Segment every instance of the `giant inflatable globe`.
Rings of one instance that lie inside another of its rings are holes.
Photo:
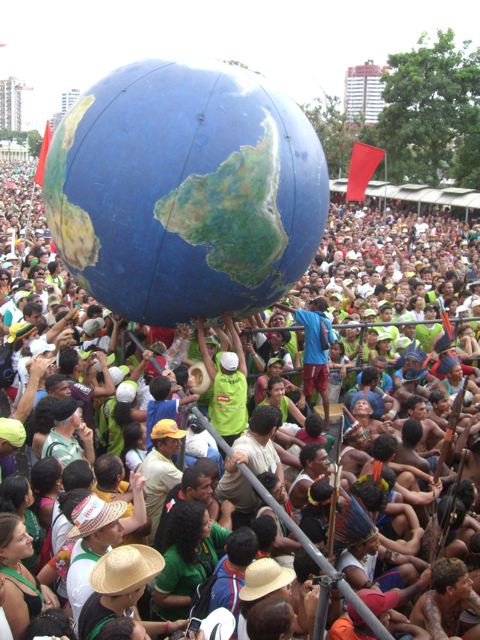
[[[62,121],[52,141],[48,155],[44,183],[46,215],[59,251],[76,277],[100,302],[128,319],[167,327],[194,317],[215,317],[227,312],[243,317],[278,300],[305,271],[316,251],[323,232],[328,208],[328,175],[322,147],[310,123],[296,104],[268,86],[261,76],[234,66],[214,63],[203,67],[185,62],[148,60],[118,69],[86,92]]]

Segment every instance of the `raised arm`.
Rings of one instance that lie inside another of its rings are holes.
[[[248,375],[245,357],[242,345],[240,339],[239,335],[231,317],[225,314],[224,319],[225,326],[229,333],[232,341],[232,345],[239,359],[239,365],[238,369],[246,376]]]
[[[202,319],[197,319],[194,321],[197,329],[197,335],[199,347],[200,352],[209,376],[213,382],[217,373],[212,360],[210,356],[206,345],[205,336],[204,323]]]

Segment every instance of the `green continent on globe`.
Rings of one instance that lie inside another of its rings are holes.
[[[273,118],[267,116],[262,123],[266,133],[255,147],[247,145],[241,147],[222,162],[214,173],[203,175],[190,175],[179,187],[162,198],[155,204],[154,215],[168,231],[179,234],[183,240],[192,245],[204,245],[211,249],[207,256],[207,264],[214,270],[226,273],[233,281],[252,289],[261,285],[272,273],[272,265],[281,258],[288,244],[288,237],[284,230],[280,214],[276,206],[280,169],[278,134]]]
[[[78,125],[87,110],[95,100],[94,96],[87,96],[80,99],[62,121],[49,149],[44,181],[45,201],[46,214],[49,228],[67,263],[80,270],[96,265],[100,247],[100,243],[95,233],[89,214],[81,208],[69,202],[64,192],[67,154],[74,142],[75,134]]]

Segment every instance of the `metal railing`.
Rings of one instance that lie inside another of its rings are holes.
[[[320,585],[321,590],[317,611],[314,636],[315,640],[319,640],[323,637],[329,604],[328,591],[334,584],[344,597],[355,609],[379,640],[395,640],[388,631],[379,621],[373,613],[363,602],[345,579],[343,574],[339,574],[313,543],[260,482],[246,464],[241,463],[236,466],[239,472],[244,476],[253,488],[294,536],[301,545],[322,571],[324,575]],[[232,449],[216,431],[207,418],[194,406],[191,410],[197,421],[215,440],[219,448],[230,458],[233,453]],[[129,336],[140,351],[146,349],[130,331]],[[155,368],[161,373],[163,369],[153,356],[150,360]],[[177,395],[184,397],[184,393],[180,391]]]

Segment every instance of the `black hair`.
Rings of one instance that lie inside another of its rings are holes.
[[[258,549],[263,552],[270,552],[271,546],[272,546],[277,534],[277,526],[275,520],[271,517],[267,515],[262,515],[252,521],[250,527],[256,535],[258,540]]]
[[[23,310],[23,313],[24,317],[29,316],[30,316],[34,313],[42,313],[42,306],[40,303],[32,302],[27,302]]]
[[[437,519],[440,526],[443,529],[449,525],[450,525],[452,531],[462,527],[466,514],[466,509],[464,503],[459,499],[449,495],[448,495],[441,498],[438,503],[437,510]],[[455,511],[455,518],[452,523],[452,515]]]
[[[319,575],[320,570],[317,564],[306,551],[303,547],[295,551],[293,565],[298,582],[303,583],[312,575]]]
[[[86,312],[87,318],[92,319],[96,317],[100,314],[100,316],[103,316],[103,310],[101,306],[97,304],[90,304],[87,308]]]
[[[280,636],[291,637],[294,619],[293,609],[287,599],[278,595],[272,595],[272,596],[255,603],[249,610],[247,618],[247,636],[253,640],[279,640]]]
[[[85,488],[72,489],[74,490],[64,492],[59,495],[58,499],[60,510],[73,525],[72,518],[72,514],[75,508],[84,500],[92,494],[91,489]]]
[[[98,484],[100,487],[109,489],[117,485],[118,480],[118,476],[122,474],[123,466],[119,457],[115,454],[111,453],[107,453],[97,457],[94,463],[94,471]]]
[[[22,506],[29,491],[29,482],[23,475],[15,474],[5,478],[0,486],[0,512],[17,513],[18,509]]]
[[[202,470],[195,466],[191,466],[193,467],[188,467],[184,470],[181,482],[181,487],[184,494],[188,488],[196,489],[200,486],[202,477],[207,477]]]
[[[268,381],[267,388],[267,393],[269,396],[273,388],[276,384],[280,384],[284,385],[285,384],[283,378],[279,376],[271,376]]]
[[[409,397],[408,399],[405,403],[405,408],[407,411],[412,410],[414,410],[417,405],[422,403],[424,404],[425,403],[425,399],[419,396],[414,396]]]
[[[53,455],[36,461],[31,470],[30,482],[31,482],[32,491],[40,497],[45,495],[52,491],[58,481],[62,476],[62,465]]]
[[[142,436],[142,431],[143,431],[141,423],[133,421],[131,421],[123,427],[123,431],[124,447],[121,456],[123,460],[127,452],[135,447]]]
[[[134,402],[125,402],[117,401],[113,409],[112,414],[113,419],[120,427],[124,427],[132,422],[131,413]]]
[[[470,538],[468,544],[469,549],[470,553],[480,553],[480,532],[475,532]]]
[[[94,476],[91,467],[87,460],[82,459],[73,461],[64,468],[62,474],[62,482],[64,490],[67,492],[78,489],[89,489],[94,480]]]
[[[300,450],[299,459],[302,468],[305,468],[307,462],[311,462],[311,461],[315,460],[318,450],[325,448],[320,444],[308,444]]]
[[[202,529],[202,524],[206,508],[203,503],[192,501],[180,501],[175,504],[170,513],[167,523],[165,535],[165,547],[175,546],[180,556],[186,563],[191,564],[195,562],[197,557],[197,548],[201,541]]]
[[[383,465],[381,476],[388,484],[390,492],[393,489],[397,479],[397,475],[390,467],[384,466]]]
[[[53,275],[59,268],[59,264],[55,261],[49,261],[51,262],[47,263],[47,268],[49,272],[50,275]]]
[[[432,405],[437,403],[442,400],[445,399],[446,395],[443,391],[437,388],[438,389],[434,389],[431,391],[429,399]]]
[[[398,448],[398,442],[394,436],[390,434],[381,434],[375,439],[371,448],[371,454],[374,459],[380,461],[385,462],[390,459],[393,454],[395,454]]]
[[[473,505],[475,498],[474,486],[471,480],[467,479],[463,479],[459,482],[457,493],[457,497],[464,505],[467,511],[471,509]]]
[[[410,447],[414,448],[420,441],[423,435],[423,429],[421,424],[418,420],[412,419],[408,419],[403,423],[402,430],[402,440],[404,444]]]
[[[30,621],[27,627],[20,636],[20,640],[32,640],[36,637],[65,637],[71,640],[76,640],[76,636],[70,624],[69,618],[65,610],[59,608],[55,609],[49,609],[41,613]]]
[[[279,478],[274,473],[266,471],[262,473],[257,476],[257,478],[265,488],[271,493],[272,491],[279,482]]]
[[[53,409],[59,399],[50,396],[46,396],[40,400],[33,411],[33,413],[29,422],[29,430],[31,430],[32,434],[36,433],[40,433],[44,435],[48,435],[54,426],[54,416]]]
[[[203,458],[198,458],[193,466],[202,472],[205,476],[212,477],[218,477],[219,473],[218,467],[216,463],[213,459],[206,457],[201,457]]]
[[[377,368],[372,366],[368,366],[362,371],[361,376],[361,385],[371,385],[372,382],[378,381],[379,377],[379,373]]]
[[[67,348],[60,351],[58,365],[61,373],[67,376],[72,375],[75,368],[78,364],[79,360],[79,356],[77,351],[72,348]]]
[[[150,381],[149,385],[149,389],[151,394],[156,401],[161,401],[167,399],[171,391],[172,384],[170,380],[165,376],[160,375],[155,377]]]
[[[111,618],[113,619],[107,621],[96,637],[96,640],[112,640],[113,637],[116,640],[132,640],[132,638],[135,626],[135,620],[129,617],[121,615],[123,616]]]
[[[232,563],[241,567],[246,567],[255,559],[259,544],[257,536],[251,528],[243,526],[237,529],[229,535],[226,541],[226,551],[229,559]]]
[[[281,336],[282,340],[282,342],[284,345],[289,343],[291,339],[291,332],[286,330],[284,331],[276,331],[273,327],[271,333],[275,333]]]
[[[314,438],[320,436],[324,429],[324,420],[318,413],[313,413],[306,418],[304,426],[305,430],[310,437]]]
[[[178,385],[180,385],[185,392],[187,386],[189,375],[189,370],[188,366],[184,364],[180,364],[173,370]]]
[[[258,435],[264,436],[271,432],[274,429],[279,427],[282,423],[282,416],[280,410],[276,407],[265,405],[260,405],[255,408],[249,420],[249,429]]]
[[[360,499],[366,510],[372,513],[377,512],[382,512],[386,507],[388,500],[388,493],[382,488],[380,484],[371,478],[368,478],[361,482],[357,480],[356,482],[351,485],[350,492],[356,497]]]

